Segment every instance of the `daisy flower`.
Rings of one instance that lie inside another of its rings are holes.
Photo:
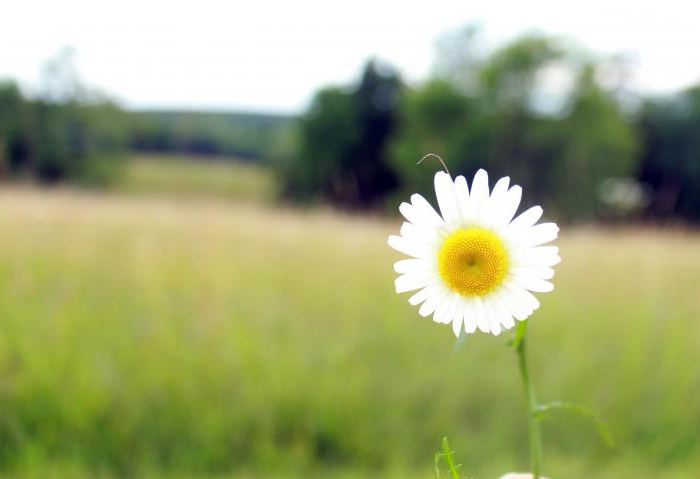
[[[394,270],[401,275],[395,281],[397,293],[416,291],[408,300],[411,305],[420,306],[418,311],[421,316],[432,316],[436,323],[451,324],[455,335],[459,337],[461,330],[471,334],[477,330],[497,335],[503,330],[513,328],[516,320],[523,321],[540,305],[532,292],[548,292],[552,290],[553,266],[560,261],[557,246],[542,246],[557,238],[559,229],[555,223],[537,223],[543,212],[540,206],[532,207],[513,219],[520,202],[522,190],[518,185],[509,186],[509,177],[500,178],[490,192],[486,170],[478,170],[470,187],[462,175],[453,180],[446,172],[437,172],[434,181],[440,214],[419,194],[412,195],[410,203],[402,203],[398,209],[406,219],[398,235],[388,237],[388,244],[396,250],[411,257],[394,263]]]

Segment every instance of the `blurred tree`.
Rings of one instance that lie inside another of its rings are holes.
[[[635,138],[629,122],[623,115],[613,94],[603,89],[595,80],[594,67],[584,55],[566,49],[555,40],[545,36],[527,36],[516,40],[482,59],[474,58],[474,30],[467,30],[456,43],[469,51],[461,58],[457,52],[449,52],[446,71],[451,72],[414,89],[406,89],[401,104],[400,128],[392,143],[392,164],[400,178],[403,195],[410,191],[431,191],[429,175],[415,167],[415,161],[428,152],[437,153],[445,157],[453,173],[472,175],[478,167],[485,167],[495,176],[508,175],[524,187],[530,202],[546,201],[554,206],[550,210],[563,219],[589,219],[596,213],[598,192],[601,182],[607,177],[629,175],[634,169]],[[570,88],[547,89],[544,81],[552,71],[572,79]],[[541,103],[557,97],[556,108]],[[459,74],[467,75],[468,82],[460,82]]]
[[[429,191],[424,171],[416,171],[415,161],[430,151],[445,156],[454,173],[472,174],[482,166],[497,175],[510,175],[536,197],[548,189],[547,169],[551,166],[552,146],[547,134],[551,129],[552,119],[540,117],[534,109],[532,96],[540,71],[560,56],[560,49],[551,39],[537,36],[527,36],[501,48],[488,57],[480,59],[475,57],[476,29],[469,28],[459,34],[453,49],[444,47],[440,50],[449,57],[440,62],[442,80],[430,81],[414,90],[407,91],[401,109],[401,127],[392,147],[392,163],[399,173],[404,190]],[[468,50],[461,57],[455,47]],[[460,76],[465,76],[467,80],[461,81]]]
[[[436,78],[448,81],[460,92],[467,95],[475,95],[478,88],[478,74],[480,70],[480,64],[483,60],[481,53],[479,38],[481,27],[477,24],[469,24],[463,27],[452,30],[439,37],[436,46],[436,58],[434,68]]]
[[[445,158],[458,171],[475,169],[484,152],[479,150],[483,145],[483,129],[479,122],[482,116],[474,99],[461,94],[453,84],[445,80],[433,80],[418,88],[405,90],[400,107],[401,125],[391,144],[391,163],[401,180],[403,197],[411,191],[431,191],[432,176],[426,173],[425,168],[416,168],[416,162],[428,152],[437,154]]]
[[[31,145],[31,159],[25,166],[42,182],[54,182],[66,179],[74,179],[102,183],[108,181],[118,168],[119,157],[125,143],[124,124],[124,113],[114,105],[107,103],[87,105],[72,102],[59,104],[42,101],[37,101],[32,104]]]
[[[480,79],[479,92],[490,108],[514,114],[532,111],[533,92],[536,88],[539,74],[545,67],[553,62],[562,58],[563,49],[555,39],[540,35],[526,35],[497,50],[486,59],[479,75]]]
[[[128,123],[129,146],[134,150],[164,153],[190,153],[198,155],[207,155],[228,156],[251,161],[260,161],[279,154],[284,155],[289,149],[287,143],[295,121],[292,117],[283,115],[241,113],[235,112],[150,111],[149,111],[130,112]]]
[[[674,216],[681,217],[695,221],[700,220],[700,84],[670,98],[649,100],[645,104],[641,112],[639,122],[643,146],[639,171],[639,179],[652,187],[653,194],[649,212],[652,217],[659,218]]]
[[[26,99],[14,83],[0,84],[0,174],[31,175],[45,181],[72,179],[102,183],[117,173],[119,153],[127,141],[136,149],[236,155],[253,159],[272,156],[286,158],[279,169],[286,194],[301,200],[323,199],[345,208],[367,208],[381,204],[389,195],[431,190],[431,177],[414,163],[429,151],[445,157],[453,173],[471,175],[478,167],[485,167],[495,176],[508,175],[525,187],[529,201],[546,201],[560,218],[573,220],[590,219],[600,214],[599,191],[605,180],[633,176],[651,185],[650,215],[700,219],[700,86],[672,97],[647,100],[640,109],[636,131],[626,114],[636,104],[625,89],[626,67],[617,61],[602,61],[553,38],[541,35],[526,35],[485,56],[479,50],[478,27],[470,26],[441,38],[435,78],[413,88],[403,86],[396,72],[374,61],[367,64],[358,83],[350,89],[328,88],[318,92],[309,110],[292,129],[292,118],[279,116],[176,112],[143,112],[127,114],[103,96],[83,86],[78,77],[73,51],[65,49],[45,65],[39,99]],[[562,72],[570,86],[551,86],[546,80],[552,71]],[[294,155],[285,154],[293,131],[297,135]]]
[[[595,65],[587,65],[582,70],[570,101],[569,114],[558,126],[558,141],[561,149],[555,152],[555,161],[550,175],[553,199],[562,216],[572,219],[593,219],[599,208],[600,188],[606,178],[628,177],[634,174],[637,149],[637,144],[631,122],[623,116],[619,105],[610,92],[603,90],[595,80]]]
[[[16,172],[26,160],[28,152],[28,148],[26,135],[29,121],[27,104],[16,84],[11,82],[0,84],[0,174]]]
[[[82,86],[78,80],[71,50],[63,50],[54,58],[48,61],[43,71],[42,88],[38,99],[30,100],[23,97],[17,86],[11,83],[0,85],[0,165],[3,171],[15,176],[19,175],[32,176],[46,183],[66,179],[103,183],[117,172],[119,155],[125,144],[125,119],[124,112],[101,95]]]
[[[525,191],[535,199],[541,199],[549,190],[548,169],[551,165],[552,154],[549,135],[552,119],[539,114],[536,107],[534,95],[541,72],[561,58],[563,49],[551,38],[538,35],[529,35],[518,39],[497,50],[486,59],[479,75],[479,96],[484,117],[483,121],[488,127],[486,134],[487,150],[481,164],[497,175],[509,175],[525,187]]]
[[[337,183],[342,181],[343,172],[353,161],[352,157],[355,147],[359,143],[360,133],[357,121],[356,106],[350,93],[338,88],[327,88],[317,93],[307,114],[300,121],[300,145],[298,153],[288,165],[284,179],[286,191],[290,196],[307,200],[316,197],[330,197],[338,188]]]
[[[288,195],[301,199],[323,198],[336,205],[352,208],[366,208],[371,206],[396,187],[396,178],[388,163],[387,143],[395,128],[399,98],[400,82],[397,74],[389,68],[371,60],[365,67],[359,86],[350,91],[334,88],[323,90],[317,94],[308,113],[300,120],[300,135],[298,152],[287,165],[284,176],[285,191]]]
[[[52,57],[44,63],[41,70],[40,87],[40,96],[46,103],[67,103],[85,100],[88,95],[88,91],[81,83],[76,63],[76,51],[71,47],[66,46],[62,48]]]

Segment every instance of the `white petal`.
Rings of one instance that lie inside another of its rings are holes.
[[[475,332],[477,327],[476,312],[473,300],[470,299],[463,302],[463,310],[465,333],[471,334]]]
[[[415,306],[422,303],[430,296],[432,287],[427,287],[422,289],[413,295],[408,299],[409,304]]]
[[[542,215],[543,211],[540,206],[533,206],[521,214],[512,221],[509,225],[515,228],[520,228],[532,226],[537,222]]]
[[[457,315],[452,321],[452,328],[454,333],[457,338],[459,338],[462,329],[463,321],[463,316],[461,315]]]
[[[489,329],[491,333],[496,336],[500,335],[501,329],[500,319],[492,306],[491,302],[487,300],[484,300],[484,308],[486,312],[488,318],[489,324]]]
[[[479,169],[475,175],[470,192],[470,200],[473,206],[473,216],[467,219],[470,220],[482,220],[486,214],[485,210],[488,208],[489,195],[488,176],[485,170]]]
[[[429,273],[410,273],[398,277],[395,281],[396,292],[400,294],[406,292],[426,287],[434,281],[434,276]]]
[[[523,259],[514,260],[514,267],[550,267],[555,265],[561,262],[560,256],[556,255],[547,255],[549,256],[535,257]]]
[[[524,289],[514,286],[513,289],[514,293],[526,304],[530,311],[534,311],[540,307],[540,303],[534,295],[528,291]]]
[[[506,193],[503,202],[503,208],[500,213],[499,217],[502,218],[504,224],[509,223],[517,210],[521,200],[522,194],[522,189],[519,185],[515,185]]]
[[[517,302],[527,309],[527,316],[531,315],[533,311],[540,307],[540,303],[534,295],[527,290],[512,281],[508,281],[503,284],[503,289],[512,294],[512,300]],[[521,319],[517,315],[515,319]]]
[[[408,222],[404,222],[400,229],[400,235],[409,239],[424,243],[430,246],[435,246],[440,243],[440,239],[435,228],[425,228],[419,227]]]
[[[437,300],[434,295],[430,295],[421,305],[418,311],[419,315],[423,317],[427,317],[433,313],[438,304]]]
[[[433,321],[437,323],[443,323],[444,321],[444,316],[446,315],[446,311],[447,307],[446,303],[444,301],[437,305],[437,306],[433,314]]]
[[[502,212],[505,208],[505,197],[509,182],[509,177],[504,177],[498,180],[491,193],[488,201],[484,207],[480,215],[481,221],[483,221],[485,226],[497,228],[498,227],[506,224],[507,222],[503,220],[503,216]]]
[[[400,211],[408,221],[421,228],[439,228],[445,225],[442,219],[433,208],[428,201],[419,194],[413,194],[411,197],[411,204],[407,203],[402,203],[399,208]]]
[[[498,294],[502,304],[517,320],[521,321],[530,316],[535,308],[531,307],[531,304],[526,297],[522,294],[525,290],[513,284],[505,284]]]
[[[535,246],[547,243],[557,238],[559,227],[554,223],[542,223],[528,228],[521,233],[516,241],[519,246]]]
[[[518,267],[512,268],[511,273],[515,276],[519,276],[524,278],[541,279],[549,279],[553,278],[554,274],[554,269],[547,267],[536,267]]]
[[[404,202],[399,206],[399,210],[406,220],[415,225],[421,228],[427,228],[436,229],[442,226],[442,221],[438,215],[433,210],[434,216],[428,211],[421,207],[418,207],[409,203]]]
[[[435,190],[438,203],[442,217],[446,225],[451,226],[458,224],[461,220],[461,216],[458,204],[453,181],[447,173],[441,171],[435,174],[434,180]]]
[[[426,272],[431,271],[430,263],[425,259],[403,259],[394,263],[394,272],[402,274],[409,273],[422,272]]]
[[[538,246],[536,247],[520,247],[516,248],[511,252],[514,262],[519,265],[527,263],[530,264],[539,264],[538,261],[542,259],[550,258],[558,255],[559,250],[557,246]]]
[[[501,323],[505,329],[510,329],[514,327],[515,326],[515,322],[513,316],[506,310],[502,313],[501,319]]]
[[[391,235],[388,239],[388,244],[394,249],[409,256],[412,256],[416,258],[423,258],[429,255],[429,248],[427,244],[422,244],[419,242],[401,236]]]
[[[552,291],[554,287],[552,283],[548,281],[537,279],[518,277],[513,277],[512,280],[515,284],[525,289],[536,292],[548,292]]]
[[[428,298],[423,303],[419,309],[419,315],[426,317],[433,313],[436,309],[441,303],[447,295],[446,291],[439,289],[435,289],[437,290],[432,291]]]
[[[460,175],[461,176],[456,177],[454,185],[455,189],[455,193],[460,211],[462,220],[470,217],[471,213],[471,206],[469,196],[469,189],[465,177]]]
[[[433,316],[433,321],[437,323],[444,324],[448,324],[451,320],[451,314],[454,309],[455,305],[455,298],[451,292],[450,292],[438,306]]]
[[[506,329],[512,328],[515,324],[512,316],[501,300],[500,296],[496,295],[492,295],[491,301],[491,305],[494,310],[498,316],[499,321],[502,326]]]
[[[490,327],[489,320],[482,298],[477,297],[474,304],[475,306],[475,314],[476,318],[477,326],[479,330],[486,333],[490,332]]]
[[[496,183],[491,193],[491,197],[499,198],[508,191],[509,181],[510,183],[510,178],[506,176],[499,179]]]
[[[557,255],[553,255],[548,257],[541,260],[541,264],[544,266],[548,266],[550,267],[555,265],[561,262],[561,257]]]
[[[449,306],[446,313],[445,318],[443,318],[443,323],[447,324],[454,320],[456,313],[459,308],[460,304],[460,296],[454,293],[449,297],[448,302]]]

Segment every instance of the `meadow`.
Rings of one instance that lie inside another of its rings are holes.
[[[134,154],[127,157],[125,166],[112,186],[114,191],[135,195],[166,196],[182,199],[203,198],[233,200],[240,202],[269,203],[275,198],[276,188],[273,174],[258,165],[234,160],[229,157],[205,157],[192,155]]]
[[[398,229],[400,219],[342,215],[325,210],[295,210],[252,201],[175,194],[137,195],[127,188],[108,193],[4,187],[0,192],[0,467],[7,477],[373,477],[434,478],[433,457],[443,435],[448,435],[468,478],[490,478],[527,467],[527,435],[522,394],[513,351],[505,346],[508,336],[473,335],[457,347],[451,329],[421,318],[393,288],[392,262],[399,257],[386,246],[386,236]],[[565,228],[554,292],[545,296],[531,323],[532,368],[542,399],[576,400],[597,410],[608,422],[618,445],[611,450],[601,443],[588,420],[563,415],[545,423],[545,474],[553,479],[697,478],[700,470],[700,236],[686,230]]]

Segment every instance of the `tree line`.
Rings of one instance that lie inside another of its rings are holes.
[[[45,97],[34,99],[25,98],[15,83],[7,82],[0,85],[0,176],[18,178],[26,177],[49,183],[70,179],[99,184],[107,182],[114,173],[125,144],[125,137],[122,128],[125,112],[110,102],[83,102],[75,100],[62,100]]]
[[[65,47],[54,57],[48,60],[42,69],[40,85],[34,95],[28,96],[12,81],[0,81],[0,178],[30,178],[46,183],[70,180],[104,185],[118,176],[126,152],[133,151],[156,153],[227,157],[258,162],[281,154],[289,140],[294,124],[293,116],[228,112],[164,111],[126,111],[107,96],[84,85],[78,75],[74,60],[74,51]]]
[[[186,154],[201,157],[211,156],[226,157],[249,161],[259,161],[282,154],[294,127],[294,118],[288,116],[238,113],[171,111],[127,111],[100,95],[73,95],[26,97],[14,82],[0,82],[0,178],[30,178],[46,183],[61,181],[79,181],[98,185],[108,183],[118,175],[126,152],[131,151],[168,154]]]
[[[550,212],[561,220],[586,221],[625,217],[700,220],[700,86],[663,98],[637,97],[625,88],[626,63],[618,59],[601,59],[559,39],[528,34],[484,56],[474,49],[475,32],[469,29],[453,33],[443,41],[435,76],[418,86],[406,85],[391,67],[371,60],[354,86],[322,88],[315,96],[309,109],[300,120],[295,152],[279,165],[286,196],[303,201],[328,201],[344,208],[372,208],[405,199],[412,190],[431,194],[431,175],[415,162],[429,152],[444,157],[453,173],[471,175],[482,166],[495,176],[509,176],[524,187],[525,201],[546,203]]]
[[[104,185],[118,176],[125,151],[138,151],[226,156],[268,163],[275,169],[283,198],[301,202],[323,202],[350,209],[379,209],[403,199],[413,190],[431,194],[431,174],[415,163],[427,153],[436,153],[446,159],[452,173],[471,175],[482,166],[495,176],[509,176],[524,187],[525,201],[547,204],[547,210],[560,220],[585,221],[630,218],[700,222],[700,85],[662,97],[641,97],[626,88],[627,64],[619,59],[600,58],[562,40],[542,35],[527,35],[486,54],[479,49],[475,29],[464,29],[445,36],[440,44],[434,77],[418,85],[406,84],[395,69],[381,62],[369,61],[355,85],[323,88],[316,93],[307,111],[299,117],[233,113],[170,111],[127,111],[79,83],[68,54],[48,62],[40,94],[28,97],[12,82],[0,83],[0,178],[30,177],[43,182],[78,181]]]

